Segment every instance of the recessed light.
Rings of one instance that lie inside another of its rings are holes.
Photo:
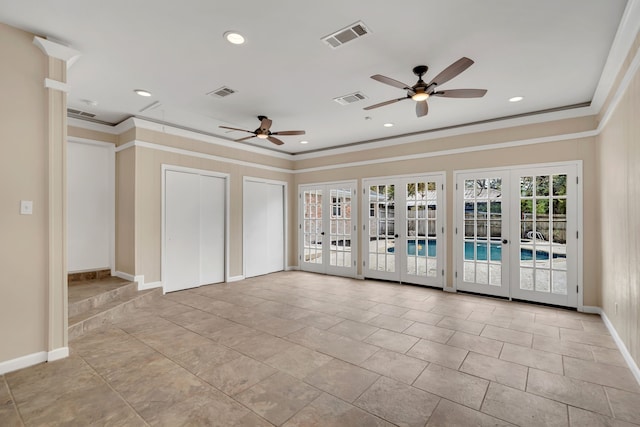
[[[245,37],[240,34],[234,31],[228,31],[224,33],[224,38],[230,43],[237,45],[243,44],[245,41]]]
[[[148,97],[152,96],[151,92],[147,91],[148,90],[137,89],[133,91],[139,95],[144,97]]]
[[[309,141],[303,140],[304,141],[300,141],[300,144],[308,144]]]
[[[387,127],[392,127],[395,125],[392,123],[386,123],[382,126]]]
[[[525,98],[521,96],[516,96],[511,98],[510,97],[509,102],[519,102],[523,100]]]

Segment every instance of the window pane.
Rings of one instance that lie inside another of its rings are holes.
[[[549,270],[542,269],[538,268],[535,272],[535,290],[539,292],[550,292]]]
[[[566,271],[557,271],[553,270],[552,273],[553,280],[552,281],[552,293],[566,295],[567,293],[567,275]]]
[[[553,178],[553,195],[556,196],[562,196],[566,195],[566,185],[567,177],[566,173],[561,175],[554,175]]]
[[[525,290],[533,290],[533,271],[535,270],[528,268],[521,268],[520,271],[520,289]]]
[[[529,197],[533,196],[533,177],[529,176],[527,177],[521,177],[520,182],[521,192],[521,196],[524,197]]]

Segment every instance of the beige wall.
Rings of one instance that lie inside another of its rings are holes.
[[[229,174],[230,197],[229,216],[230,235],[229,240],[229,277],[243,276],[242,243],[242,195],[243,177],[247,176],[287,182],[289,190],[288,201],[290,218],[295,208],[295,200],[293,191],[293,177],[290,173],[272,171],[254,167],[249,167],[226,162],[200,158],[195,156],[174,153],[147,148],[135,147],[121,151],[118,156],[135,151],[135,275],[144,275],[145,283],[161,281],[161,230],[162,200],[161,187],[162,183],[161,169],[163,164],[192,168]],[[234,158],[245,157],[245,161],[259,162],[264,156],[253,157],[253,154],[233,149],[217,149],[215,145],[189,140],[185,145],[197,153],[204,149],[206,154],[225,155],[232,153]],[[137,132],[136,140],[140,141],[143,137],[152,141],[169,145],[185,147],[179,143],[184,139],[165,134],[158,135],[151,131]],[[289,242],[290,253],[287,265],[295,264],[295,246],[291,236]],[[282,164],[280,160],[271,158],[269,163]],[[131,199],[120,204],[131,206]],[[128,230],[131,224],[124,225]]]
[[[115,185],[116,199],[115,242],[116,248],[115,255],[116,271],[132,275],[135,275],[135,158],[135,149],[129,149],[116,153],[116,181]]]
[[[2,120],[0,127],[0,141],[4,151],[0,158],[0,201],[0,269],[2,276],[0,287],[0,362],[47,350],[48,342],[48,199],[47,128],[48,95],[43,83],[48,71],[48,58],[32,43],[33,35],[0,23],[0,116]],[[19,215],[20,200],[33,200],[33,215]]]
[[[359,187],[358,194],[362,194],[361,178],[439,172],[446,172],[447,195],[447,255],[446,259],[448,286],[453,286],[453,229],[454,219],[453,205],[455,184],[453,175],[454,171],[517,165],[582,160],[584,171],[583,180],[584,188],[591,188],[596,181],[595,172],[595,149],[593,137],[579,139],[553,142],[509,148],[494,149],[451,155],[444,155],[410,160],[396,161],[367,165],[296,174],[295,185],[357,179]],[[591,249],[597,246],[597,222],[595,214],[596,200],[593,192],[585,191],[584,199],[584,305],[597,305],[600,289],[596,279],[597,265],[597,254]],[[345,157],[344,162],[356,161],[358,153]],[[549,124],[538,125],[541,132],[549,132]],[[363,262],[359,252],[357,265],[360,273]],[[358,198],[358,212],[362,212],[361,199]],[[455,138],[450,138],[452,145],[456,144]],[[481,138],[481,145],[486,144],[485,140]],[[297,235],[297,227],[291,231]],[[383,150],[391,153],[392,148]],[[361,234],[357,242],[361,242]],[[568,129],[561,127],[563,132]]]
[[[69,137],[73,137],[87,139],[91,140],[96,141],[106,142],[116,144],[118,141],[118,135],[92,130],[85,129],[73,126],[68,126],[67,133]]]
[[[594,193],[600,194],[598,208],[601,224],[601,255],[602,271],[600,279],[602,283],[602,295],[601,306],[636,362],[640,366],[640,190],[640,72],[636,72],[635,76],[608,123],[597,139],[597,154],[600,179],[596,183]]]

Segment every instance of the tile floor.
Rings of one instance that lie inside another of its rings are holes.
[[[227,284],[212,285],[159,297],[149,306],[136,309],[112,325],[90,332],[70,343],[71,357],[0,376],[0,425],[105,425],[328,426],[635,426],[640,425],[640,389],[598,316],[376,281],[363,281],[297,272],[285,272]]]

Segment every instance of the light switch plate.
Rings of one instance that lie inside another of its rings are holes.
[[[33,201],[21,200],[20,207],[20,214],[25,215],[31,215],[33,212]]]

